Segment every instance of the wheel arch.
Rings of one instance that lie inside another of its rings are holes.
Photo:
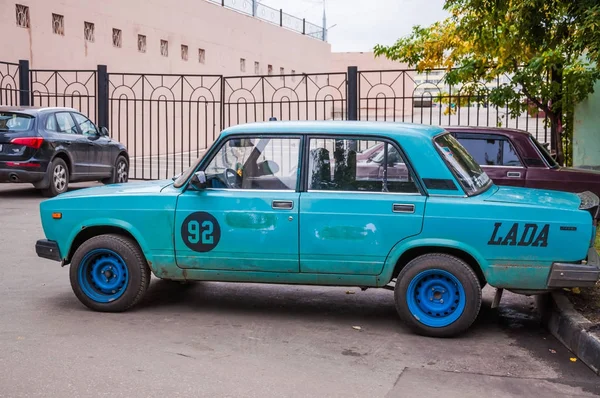
[[[69,240],[70,244],[68,250],[66,251],[67,255],[64,258],[64,264],[68,264],[72,258],[76,250],[86,241],[95,236],[106,234],[114,234],[124,236],[133,240],[140,248],[149,265],[152,263],[151,257],[147,249],[147,246],[140,233],[132,226],[117,220],[112,220],[110,221],[100,221],[88,223],[77,228]]]
[[[67,166],[69,174],[70,179],[73,174],[73,163],[70,155],[65,151],[57,151],[54,155],[51,160],[52,161],[57,158],[59,158],[65,162]]]
[[[421,240],[397,244],[388,256],[383,274],[385,275],[383,282],[387,283],[397,276],[408,263],[419,256],[429,253],[439,253],[451,255],[458,258],[467,263],[477,276],[482,287],[486,285],[487,282],[484,271],[487,263],[477,251],[470,247],[459,242],[442,240]]]

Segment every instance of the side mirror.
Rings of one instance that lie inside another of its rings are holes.
[[[100,135],[103,136],[107,137],[109,136],[109,132],[107,128],[105,127],[101,127],[100,130]]]
[[[207,187],[206,186],[206,180],[207,182],[206,176],[204,171],[199,171],[194,174],[193,174],[191,178],[190,183],[196,190],[202,190]]]

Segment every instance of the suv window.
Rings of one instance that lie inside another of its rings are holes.
[[[55,114],[59,132],[66,133],[77,134],[78,132],[77,128],[69,112],[59,112]]]
[[[19,132],[28,130],[32,127],[33,123],[33,117],[29,115],[15,113],[9,112],[0,112],[0,131]]]
[[[49,114],[46,120],[46,122],[45,129],[49,131],[58,132],[59,130],[57,122],[54,114]]]
[[[76,113],[72,113],[73,116],[81,131],[84,136],[93,136],[98,135],[98,131],[95,125],[87,118],[80,114]]]
[[[482,138],[462,137],[458,135],[458,140],[472,156],[478,164],[485,166],[523,166],[513,146],[507,138],[497,136]]]
[[[308,190],[354,191],[408,193],[420,193],[410,172],[399,150],[394,145],[381,141],[353,139],[321,139],[311,138],[310,143],[308,173]]]
[[[233,138],[226,141],[205,169],[208,187],[228,189],[252,189],[295,190],[297,184],[300,147],[300,138],[291,138],[253,137],[249,138]]]

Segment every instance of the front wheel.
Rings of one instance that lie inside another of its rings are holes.
[[[73,256],[70,268],[70,280],[73,291],[79,300],[90,309],[105,312],[122,312],[136,304],[144,295],[149,285],[151,276],[149,268],[139,247],[132,239],[119,235],[108,234],[94,237],[86,241],[78,248]]]
[[[480,283],[475,273],[465,262],[453,256],[437,253],[420,256],[411,261],[398,275],[394,294],[397,311],[403,321],[419,334],[434,337],[449,337],[461,333],[470,327],[477,317],[480,310],[482,299]]]

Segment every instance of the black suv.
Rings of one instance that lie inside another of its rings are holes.
[[[128,182],[129,157],[125,146],[111,139],[106,128],[99,128],[86,117],[74,109],[53,107],[46,108],[32,107],[12,107],[0,106],[0,183],[31,183],[45,195],[51,197],[67,191],[69,182],[98,180],[108,184]]]

